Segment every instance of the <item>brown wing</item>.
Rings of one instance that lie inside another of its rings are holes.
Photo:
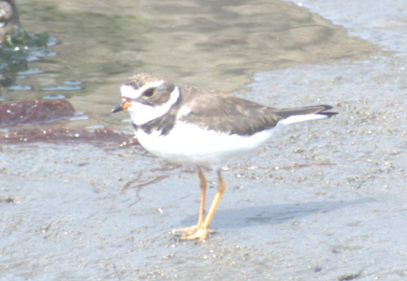
[[[230,132],[231,134],[246,135],[252,135],[260,131],[274,127],[281,120],[285,118],[280,116],[273,111],[277,110],[259,104],[230,95],[226,95],[218,93],[214,93],[211,95],[202,95],[190,101],[187,101],[185,105],[191,109],[191,112],[183,118],[184,121],[195,124],[203,128],[207,127],[210,130]]]
[[[272,108],[258,104],[254,102],[214,91],[203,93],[192,87],[186,92],[194,94],[184,96],[184,103],[192,111],[181,119],[181,120],[198,125],[203,128],[207,128],[211,130],[229,132],[232,134],[245,135],[249,136],[263,130],[272,128],[276,126],[278,122],[291,116],[298,115],[317,114],[329,117],[336,114],[335,112],[325,112],[333,107],[326,105],[320,105],[307,107],[283,109]]]

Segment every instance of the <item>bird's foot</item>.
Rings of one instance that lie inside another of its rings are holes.
[[[198,242],[201,242],[206,239],[208,233],[213,233],[214,231],[208,228],[206,228],[202,226],[195,225],[195,226],[178,229],[172,232],[176,233],[180,232],[184,232],[180,237],[181,240],[188,240],[199,239]]]
[[[181,235],[192,235],[196,232],[199,227],[200,226],[195,225],[194,226],[182,228],[174,230],[173,229],[173,233],[177,234],[180,233],[184,233]]]
[[[180,239],[185,240],[189,240],[198,239],[197,243],[198,242],[201,242],[205,240],[207,236],[208,233],[214,232],[214,231],[204,227],[202,227],[195,229],[195,231],[193,233],[189,232],[183,233],[185,234],[181,235]]]

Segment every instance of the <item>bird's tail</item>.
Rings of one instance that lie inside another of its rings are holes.
[[[318,106],[313,106],[297,108],[281,109],[274,113],[284,118],[278,122],[278,125],[287,125],[293,123],[321,119],[328,118],[339,113],[335,112],[326,112],[332,108],[332,106],[326,105],[316,105]]]

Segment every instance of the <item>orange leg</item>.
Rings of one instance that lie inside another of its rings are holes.
[[[200,207],[199,217],[198,219],[197,228],[199,228],[202,224],[204,222],[205,204],[206,195],[207,185],[207,181],[201,169],[199,167],[198,170],[198,175],[200,179],[201,198]]]
[[[201,197],[201,205],[200,214],[197,226],[195,231],[191,234],[188,232],[181,236],[181,239],[189,239],[187,240],[195,239],[199,239],[198,242],[205,240],[208,232],[213,232],[209,228],[212,219],[217,207],[224,192],[226,187],[225,183],[221,175],[220,170],[217,171],[218,179],[217,194],[216,194],[210,209],[204,221],[200,224],[203,218],[203,212],[204,200],[203,202]],[[202,179],[200,174],[201,182],[202,184]],[[205,185],[205,193],[206,191],[206,183]],[[202,172],[199,173],[203,176]],[[206,194],[202,194],[203,197]]]
[[[201,226],[204,221],[205,208],[205,204],[207,185],[207,181],[200,167],[197,167],[198,171],[198,175],[200,179],[201,198],[199,216],[197,224],[191,227],[182,228],[175,231],[178,232],[185,232],[184,236],[185,235],[191,235],[195,233]]]

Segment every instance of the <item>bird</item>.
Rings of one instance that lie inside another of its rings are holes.
[[[293,123],[312,120],[329,118],[339,113],[330,111],[333,106],[323,105],[279,109],[266,106],[222,92],[185,85],[176,85],[169,80],[159,75],[148,73],[138,73],[128,78],[120,88],[121,102],[110,111],[114,113],[124,110],[129,112],[136,137],[141,145],[149,152],[170,162],[178,164],[187,164],[196,166],[200,183],[201,197],[198,220],[196,225],[176,230],[182,233],[179,239],[204,241],[212,231],[209,227],[218,205],[224,193],[226,186],[221,174],[221,167],[233,160],[237,159],[259,148],[272,138],[273,133],[279,128]],[[205,205],[207,185],[207,181],[203,172],[204,168],[213,168],[216,172],[218,181],[216,194],[205,218]]]

